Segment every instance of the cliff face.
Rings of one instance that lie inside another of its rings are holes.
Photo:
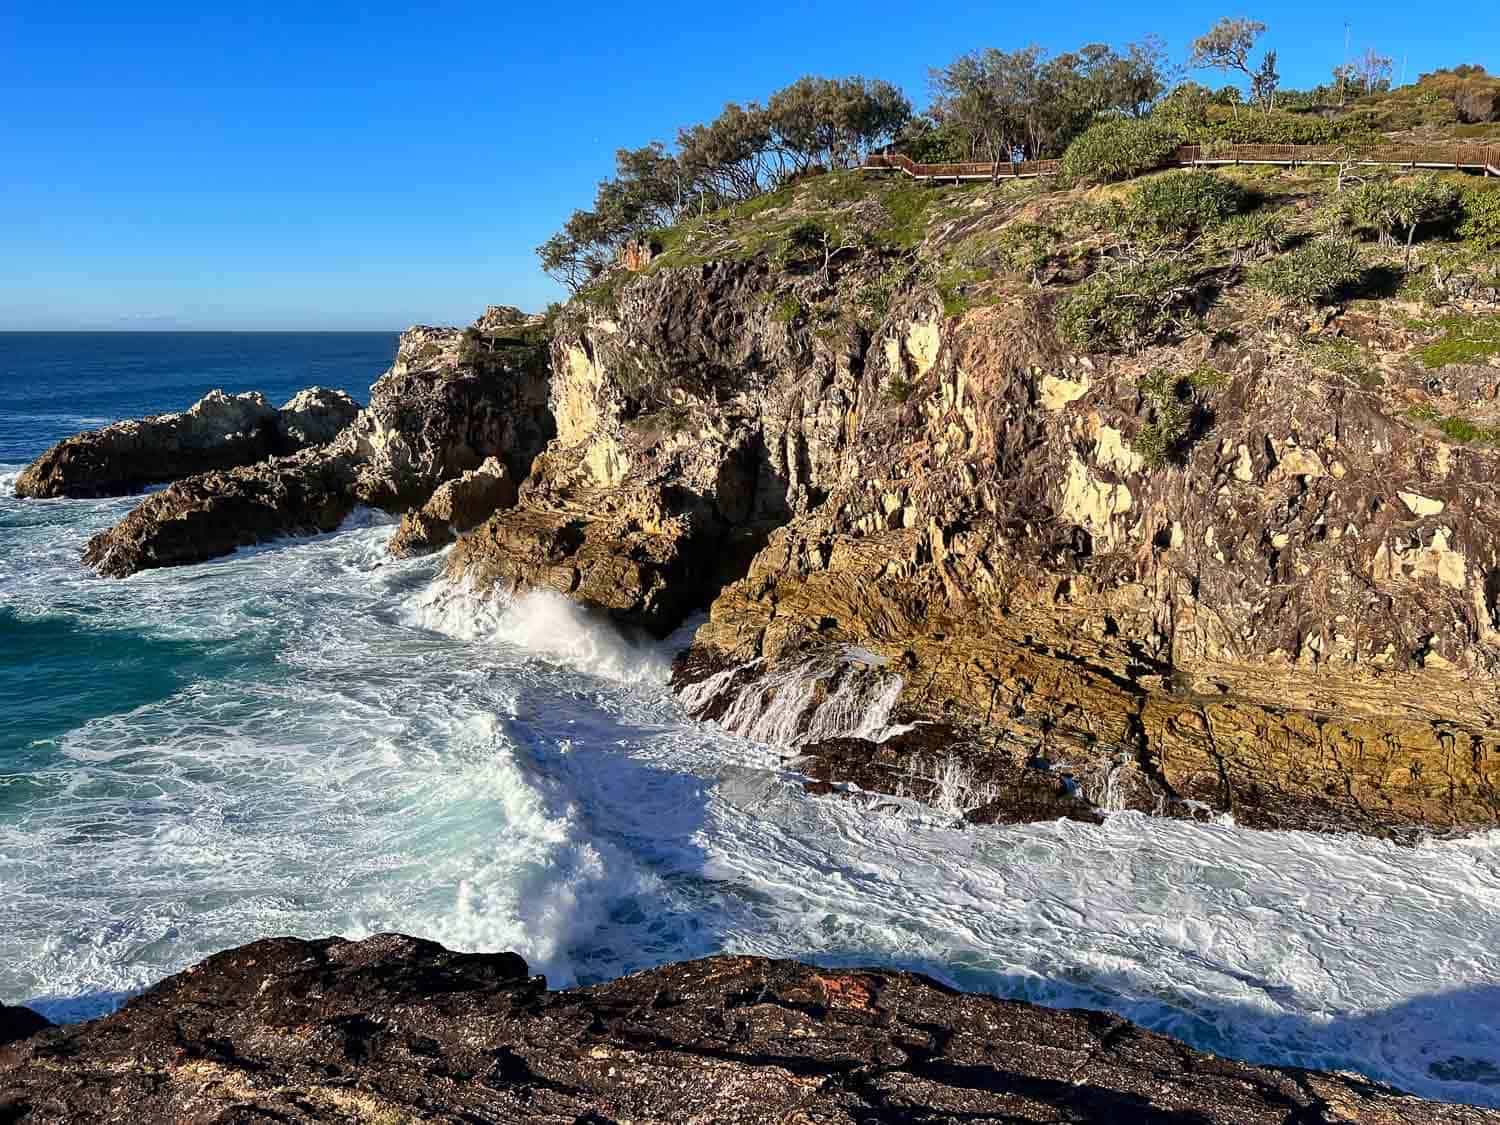
[[[1352,309],[1317,323],[1254,314],[1227,298],[1206,310],[1201,332],[1119,356],[1069,350],[1054,331],[1054,294],[1018,277],[983,287],[983,301],[960,299],[937,267],[954,248],[997,237],[1018,210],[992,205],[932,224],[917,263],[880,246],[848,254],[837,268],[779,265],[730,245],[710,261],[676,265],[673,254],[570,305],[553,343],[551,401],[559,436],[537,461],[515,508],[495,516],[453,550],[449,571],[484,586],[553,588],[663,634],[699,605],[712,608],[677,676],[689,706],[749,733],[771,729],[817,763],[826,738],[857,736],[890,785],[929,772],[945,753],[1012,777],[1017,769],[1070,777],[1093,804],[1186,815],[1222,809],[1248,825],[1389,830],[1493,824],[1500,815],[1496,677],[1500,620],[1500,521],[1495,516],[1497,452],[1433,429],[1405,405],[1428,395],[1478,403],[1496,386],[1494,368],[1457,366],[1436,379],[1413,370],[1403,308]],[[1355,381],[1316,363],[1323,342],[1386,353],[1383,377]],[[830,712],[893,695],[895,708],[881,730],[835,721]],[[1172,456],[1159,455],[1164,396],[1175,402]],[[934,737],[889,741],[911,722]]]
[[[230,395],[214,390],[186,411],[120,422],[98,430],[73,436],[52,447],[23,471],[14,488],[18,498],[70,497],[79,498],[124,495],[150,485],[209,470],[226,469],[329,442],[355,417],[359,407],[346,393],[316,387],[307,389],[276,410],[258,392]]]
[[[147,498],[117,526],[92,538],[83,561],[106,576],[123,577],[142,569],[200,561],[280,535],[332,530],[359,503],[400,511],[421,504],[442,484],[496,456],[519,475],[554,432],[546,403],[545,350],[535,342],[536,325],[514,310],[492,308],[469,335],[460,329],[416,327],[403,334],[393,366],[373,385],[370,404],[327,445],[218,472],[190,476]]]
[[[727,956],[664,967],[591,988],[552,991],[514,954],[459,954],[398,934],[363,941],[271,939],[220,954],[156,986],[113,1015],[82,1025],[46,1030],[0,1048],[0,1108],[10,1122],[389,1122],[419,1120],[482,1122],[818,1122],[1085,1121],[1254,1125],[1481,1123],[1500,1121],[1497,1112],[1420,1101],[1367,1081],[1321,1072],[1256,1067],[1215,1058],[1101,1013],[1051,1010],[952,991],[914,974],[874,970],[821,970],[791,962]]]

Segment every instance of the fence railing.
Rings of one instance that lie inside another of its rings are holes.
[[[1231,164],[1322,165],[1350,164],[1475,171],[1500,177],[1500,146],[1454,144],[1434,145],[1294,145],[1212,144],[1181,146],[1164,162],[1164,166],[1183,166]],[[1059,160],[1036,160],[1013,162],[918,163],[901,154],[874,154],[866,159],[865,168],[897,170],[916,179],[960,180],[1028,178],[1056,174],[1061,164]]]

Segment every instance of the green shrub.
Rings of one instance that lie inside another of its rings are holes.
[[[1431,175],[1413,177],[1371,180],[1342,196],[1340,211],[1345,222],[1352,230],[1376,235],[1383,244],[1404,240],[1409,246],[1422,226],[1431,231],[1455,223],[1462,213],[1458,190],[1452,185]]]
[[[804,312],[801,303],[797,297],[789,295],[780,300],[772,311],[772,319],[782,323],[790,323],[800,318]]]
[[[1237,262],[1257,261],[1282,252],[1291,242],[1291,231],[1285,216],[1280,212],[1262,210],[1248,213],[1232,215],[1227,220],[1215,227],[1212,233],[1213,245],[1219,249],[1231,253]]]
[[[1111,118],[1091,126],[1070,143],[1061,160],[1061,173],[1067,180],[1075,182],[1102,182],[1124,179],[1161,166],[1182,141],[1181,133],[1168,125],[1148,119]]]
[[[1182,398],[1181,392],[1184,379],[1159,368],[1144,377],[1137,384],[1143,400],[1150,412],[1151,420],[1143,425],[1131,441],[1132,448],[1139,454],[1148,469],[1158,468],[1179,456],[1187,443],[1190,431],[1191,408]]]
[[[1200,231],[1244,210],[1249,195],[1241,185],[1211,172],[1188,170],[1178,170],[1149,178],[1135,188],[1129,206],[1130,217],[1134,225],[1162,235],[1185,235]]]
[[[820,224],[812,220],[805,220],[796,224],[785,232],[775,250],[774,256],[777,261],[788,264],[821,257],[825,245],[830,237],[828,231]]]
[[[1476,184],[1464,188],[1461,193],[1461,204],[1464,217],[1457,230],[1458,236],[1482,252],[1500,254],[1500,190]]]
[[[915,391],[915,384],[903,375],[895,374],[885,385],[882,392],[885,400],[893,404],[904,404],[911,398]]]
[[[1256,112],[1243,112],[1211,121],[1194,129],[1191,138],[1192,142],[1211,146],[1215,142],[1230,144],[1329,144],[1341,142],[1380,141],[1380,137],[1368,120],[1351,117],[1330,121],[1315,115],[1275,111],[1270,113]]]
[[[1153,261],[1091,276],[1060,303],[1056,318],[1057,331],[1063,340],[1079,350],[1100,351],[1140,347],[1162,338],[1178,324],[1197,293],[1191,274],[1175,262]]]
[[[1364,274],[1359,244],[1352,239],[1336,235],[1324,235],[1292,251],[1263,263],[1250,273],[1251,284],[1286,300],[1307,304],[1327,303],[1335,298],[1340,291],[1358,282]]]
[[[1004,262],[1013,270],[1027,274],[1035,282],[1039,282],[1038,271],[1046,265],[1061,238],[1060,233],[1053,228],[1035,223],[1018,222],[1009,224],[1000,231],[995,240],[995,248]]]

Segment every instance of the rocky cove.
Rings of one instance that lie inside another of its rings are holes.
[[[413,328],[357,418],[325,442],[181,476],[87,546],[84,560],[108,577],[210,558],[277,536],[332,529],[362,504],[402,515],[393,550],[449,549],[446,576],[477,594],[554,591],[623,626],[664,637],[707,608],[673,674],[680,700],[700,718],[778,745],[814,789],[894,791],[944,804],[978,822],[1088,818],[1123,809],[1191,819],[1230,814],[1242,827],[1362,832],[1404,840],[1493,826],[1496,816],[1494,451],[1412,417],[1408,403],[1486,404],[1496,369],[1481,362],[1418,378],[1410,355],[1425,339],[1392,308],[1347,308],[1316,323],[1295,312],[1253,316],[1230,298],[1209,311],[1206,331],[1123,353],[1069,348],[1054,329],[1054,294],[1018,276],[953,292],[951,280],[874,245],[828,269],[745,252],[749,224],[709,246],[646,250],[546,320],[492,308],[470,330]],[[145,1119],[248,1119],[262,1102],[313,1119],[467,1111],[491,1120],[665,1117],[789,1082],[837,1120],[1047,1113],[1149,1120],[1486,1120],[1482,1112],[1424,1106],[1340,1078],[1237,1070],[1108,1020],[965,999],[897,974],[834,976],[748,960],[685,964],[579,995],[543,992],[513,960],[460,958],[401,938],[363,947],[279,945],[228,954],[98,1023],[29,1038],[0,1057],[13,1116],[80,1118],[125,1096]],[[1055,199],[934,198],[921,252],[933,260],[1059,204]],[[795,191],[753,219],[762,226],[829,209],[878,227],[892,203],[878,188],[832,205]],[[1149,377],[1175,371],[1192,441],[1167,460],[1148,455],[1161,407]],[[605,1059],[693,1074],[680,1103],[614,1092]],[[1386,380],[1376,389],[1323,368],[1309,342],[1338,340],[1377,356]],[[1006,1020],[1021,1020],[1000,1079],[974,1056]],[[207,1013],[164,1054],[165,1029],[190,1000]],[[381,1077],[378,1091],[308,1076],[319,1067]],[[831,1035],[859,1058],[799,1060]],[[435,1067],[454,1090],[424,1103]],[[393,1020],[402,1032],[380,1039],[365,1026]],[[429,1021],[480,1019],[487,1034]],[[1056,1057],[1032,1049],[1046,1035],[1059,1039]],[[236,1005],[252,983],[264,1007]]]

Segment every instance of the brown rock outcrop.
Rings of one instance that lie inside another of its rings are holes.
[[[62,1122],[398,1122],[718,1122],[931,1123],[960,1121],[1137,1122],[1161,1125],[1482,1124],[1500,1121],[1495,1111],[1423,1101],[1355,1076],[1249,1065],[1207,1055],[1103,1013],[1055,1010],[953,991],[917,974],[880,970],[825,970],[786,961],[727,955],[658,968],[595,987],[552,991],[514,954],[458,954],[416,939],[386,933],[363,941],[270,939],[217,955],[153,988],[102,1020],[43,1031],[0,1051],[0,1107],[16,1125]]]
[[[425,503],[439,485],[497,457],[512,481],[519,477],[555,430],[546,403],[545,346],[538,341],[539,324],[511,310],[491,309],[486,315],[491,330],[415,327],[403,334],[394,365],[373,385],[370,404],[327,445],[223,472],[190,477],[147,499],[119,524],[91,539],[83,560],[106,576],[123,577],[142,569],[204,560],[280,535],[332,530],[359,503],[400,511]],[[322,421],[321,404],[299,398],[288,404],[299,432],[316,431]]]
[[[278,410],[270,406],[261,394],[253,392],[233,395],[212,391],[186,411],[115,423],[100,430],[78,434],[57,444],[28,466],[15,483],[16,496],[35,498],[60,497],[82,498],[122,495],[195,473],[244,465],[330,441],[358,414],[359,406],[345,393],[316,387],[304,390]]]
[[[649,271],[618,282],[610,309],[574,304],[554,341],[551,396],[559,437],[536,462],[516,508],[492,518],[451,554],[449,573],[512,589],[547,586],[665,634],[696,606],[713,603],[690,665],[751,670],[715,683],[753,708],[755,683],[858,646],[878,654],[903,681],[891,722],[942,722],[964,758],[981,749],[1019,767],[1056,769],[1100,808],[1231,812],[1245,825],[1401,833],[1420,828],[1458,829],[1500,822],[1500,453],[1430,432],[1369,391],[1313,369],[1300,342],[1272,325],[1253,337],[1228,331],[1120,357],[1072,354],[1057,342],[1045,297],[1023,288],[997,304],[952,317],[920,276],[894,297],[879,325],[817,330],[780,310],[852,307],[882,261],[854,258],[833,275],[779,276],[758,259]],[[1173,455],[1147,464],[1154,401],[1142,387],[1164,371],[1187,420]],[[698,691],[692,703],[705,718],[729,708]]]
[[[422,508],[407,512],[390,543],[390,552],[399,558],[437,549],[450,543],[461,533],[469,531],[497,511],[514,506],[517,496],[516,484],[503,463],[492,456],[479,467],[439,486]]]
[[[0,1048],[8,1043],[29,1037],[50,1026],[50,1022],[39,1014],[29,1008],[0,1004]]]

